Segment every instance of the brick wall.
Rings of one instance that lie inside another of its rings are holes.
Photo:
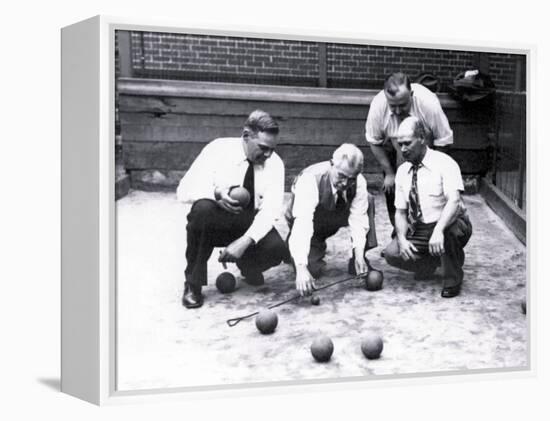
[[[276,40],[235,37],[132,32],[132,53],[133,68],[136,76],[175,79],[255,83],[307,86],[319,86],[319,48],[316,42]],[[476,67],[479,53],[460,51],[327,43],[327,78],[329,87],[379,89],[386,74],[400,70],[413,76],[422,72],[429,72],[439,76],[441,83],[441,91],[447,91],[447,87],[459,72]],[[516,70],[518,58],[521,63],[522,74],[525,75],[525,57],[519,55],[490,53],[488,57],[490,75],[499,90],[514,90],[516,83]],[[525,77],[521,76],[520,90],[525,90]]]
[[[311,86],[316,86],[319,71],[317,43],[245,38],[147,33],[133,33],[132,37],[133,61],[134,69],[143,74],[163,74],[169,78],[181,75],[188,78],[201,80],[246,82],[257,83],[270,82]]]
[[[475,54],[471,52],[461,52],[446,50],[436,50],[375,46],[329,44],[327,53],[328,59],[329,79],[333,81],[333,86],[346,87],[360,86],[366,88],[381,88],[386,75],[400,70],[412,76],[425,72],[439,76],[443,91],[451,82],[460,71],[474,67]]]

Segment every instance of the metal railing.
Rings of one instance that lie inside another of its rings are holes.
[[[495,119],[495,149],[493,169],[491,176],[492,183],[521,209],[525,211],[526,195],[527,188],[526,182],[526,93],[504,92],[499,92],[496,96]]]

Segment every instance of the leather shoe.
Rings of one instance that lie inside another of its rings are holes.
[[[262,272],[257,272],[259,273],[247,273],[244,277],[243,281],[249,285],[254,286],[259,286],[264,284],[264,278]]]
[[[195,290],[186,284],[184,288],[184,293],[182,299],[182,305],[189,309],[201,307],[203,303],[203,296],[200,290]]]
[[[456,296],[460,294],[461,289],[461,285],[459,284],[454,286],[449,287],[445,287],[442,289],[441,296],[444,298],[451,298]]]

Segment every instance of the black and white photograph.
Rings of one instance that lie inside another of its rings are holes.
[[[279,37],[229,33],[157,32],[137,30],[114,30],[116,246],[115,388],[121,392],[340,381],[527,370],[531,365],[527,291],[527,218],[529,202],[527,156],[528,50],[431,46],[291,36]]]
[[[550,420],[546,397],[550,388],[548,279],[545,253],[548,234],[546,181],[550,146],[546,112],[549,95],[550,48],[544,3],[439,2],[431,0],[386,2],[287,0],[182,1],[112,0],[6,3],[3,36],[3,139],[2,274],[2,419],[115,420],[336,420],[347,418],[463,421],[467,419]]]

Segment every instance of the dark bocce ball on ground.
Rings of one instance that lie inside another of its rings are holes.
[[[380,356],[383,349],[383,342],[381,337],[376,334],[371,333],[366,335],[363,339],[361,343],[361,348],[362,352],[367,359],[378,359]]]
[[[223,272],[216,278],[216,286],[219,291],[224,294],[230,293],[236,290],[236,280],[233,274],[229,272]]]
[[[320,298],[318,296],[314,295],[313,295],[310,300],[311,304],[316,306],[320,304]]]
[[[382,289],[383,281],[383,274],[381,271],[375,270],[370,270],[366,276],[364,277],[366,290],[371,291],[377,291],[381,289]]]
[[[262,334],[270,334],[274,332],[277,326],[278,322],[278,318],[276,313],[271,310],[267,309],[259,312],[259,313],[256,317],[256,326]]]
[[[239,201],[241,207],[245,207],[249,204],[250,200],[250,195],[247,189],[243,187],[237,186],[239,187],[235,187],[230,190],[229,195],[232,199]]]
[[[312,355],[317,362],[328,362],[332,355],[334,350],[334,346],[332,341],[329,337],[325,336],[318,336],[313,342],[310,348]]]

